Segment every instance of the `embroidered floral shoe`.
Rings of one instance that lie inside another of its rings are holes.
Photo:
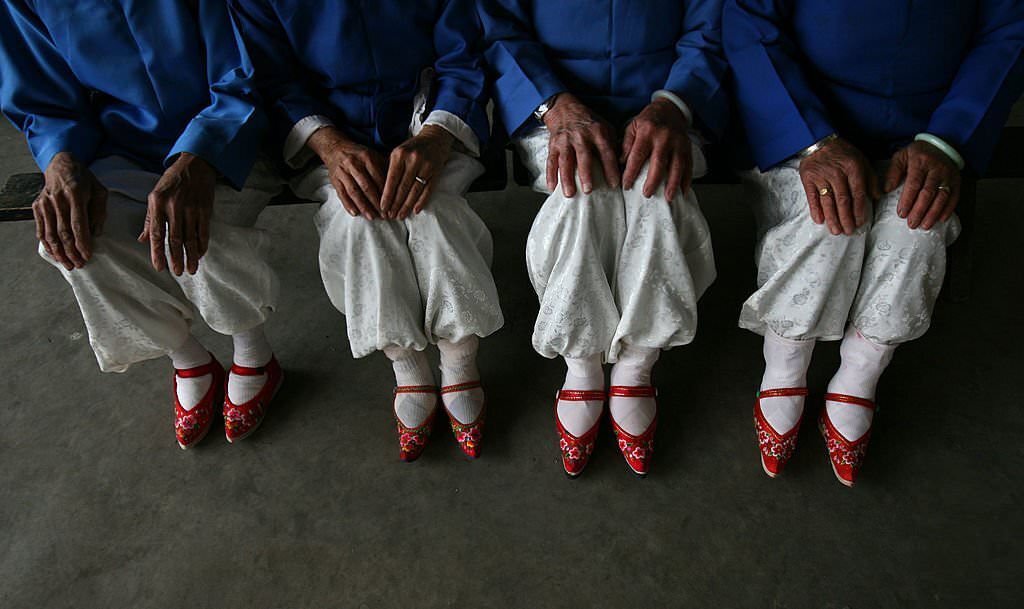
[[[477,459],[480,454],[480,446],[486,411],[486,399],[481,410],[473,422],[466,424],[459,422],[445,406],[452,430],[464,454],[471,459]],[[443,395],[481,388],[481,384],[478,380],[454,385],[443,386],[439,392]]]
[[[416,460],[422,453],[430,437],[437,410],[435,401],[435,406],[422,425],[413,428],[405,427],[395,411],[395,416],[400,446],[400,460],[404,462],[411,462]],[[397,403],[398,394],[409,393],[419,393],[438,394],[438,388],[429,384],[419,386],[399,386],[395,388],[395,397]]]
[[[604,402],[607,396],[604,391],[596,390],[563,390],[557,392],[555,407],[555,415],[563,466],[566,474],[574,478],[580,475],[587,464],[593,451],[598,433],[603,412],[599,415],[592,427],[579,437],[573,435],[566,430],[558,416],[558,401],[565,401]]]
[[[224,386],[225,373],[223,368],[211,353],[211,361],[203,366],[181,370],[175,370],[174,379],[175,435],[180,448],[187,449],[195,445],[203,439],[212,425],[216,405],[220,403],[220,396]],[[185,410],[181,405],[177,397],[177,378],[195,378],[204,376],[209,374],[213,375],[210,386],[200,402],[190,410]]]
[[[761,406],[761,400],[766,398],[800,396],[806,396],[808,392],[807,388],[782,388],[759,391],[754,407],[754,419],[755,429],[760,451],[763,470],[769,477],[774,478],[779,475],[794,452],[797,441],[797,437],[802,419],[802,415],[790,430],[785,433],[781,434],[772,427],[764,415]]]
[[[642,477],[648,474],[653,453],[653,446],[654,436],[657,425],[657,413],[654,418],[644,432],[638,436],[631,435],[619,426],[612,415],[611,419],[613,430],[617,440],[619,449],[631,470],[637,475]],[[618,397],[641,398],[656,398],[658,392],[654,387],[646,386],[641,387],[629,386],[611,386],[609,390],[610,398]]]
[[[837,479],[848,488],[854,486],[858,472],[863,464],[871,434],[871,427],[858,439],[851,441],[844,437],[836,428],[831,421],[826,407],[822,411],[819,421],[819,426],[825,441],[832,468]],[[840,402],[872,409],[876,408],[874,402],[860,397],[834,393],[827,393],[825,397],[826,401]]]
[[[253,398],[242,404],[233,404],[225,388],[225,398],[223,408],[225,434],[227,441],[231,443],[242,440],[250,435],[258,428],[265,416],[267,409],[281,387],[283,380],[283,372],[275,356],[264,367],[252,368],[233,364],[230,370],[232,374],[243,376],[257,376],[266,374],[266,381],[263,387]]]

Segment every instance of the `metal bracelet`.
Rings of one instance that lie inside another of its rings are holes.
[[[797,154],[798,159],[802,160],[817,152],[830,143],[838,138],[838,134],[834,133],[825,137],[804,149]]]

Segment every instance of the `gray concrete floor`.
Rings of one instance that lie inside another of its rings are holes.
[[[484,347],[481,357],[491,408],[483,458],[464,462],[449,432],[441,427],[420,462],[399,463],[390,410],[391,376],[382,355],[354,361],[346,345],[343,317],[331,307],[319,284],[311,206],[268,209],[260,224],[275,235],[274,263],[284,279],[281,311],[268,329],[289,377],[262,430],[237,446],[212,433],[198,449],[182,453],[173,442],[167,361],[147,362],[122,375],[99,374],[69,288],[37,257],[31,223],[0,224],[0,303],[0,609],[191,607],[767,607],[1020,607],[1024,602],[1021,495],[1022,443],[1021,392],[1024,280],[1018,243],[1024,212],[1019,183],[993,182],[982,186],[974,293],[968,304],[940,303],[931,332],[900,350],[881,384],[876,432],[859,487],[844,489],[833,478],[819,437],[808,416],[797,453],[784,478],[769,481],[760,470],[751,419],[752,398],[760,376],[759,338],[735,327],[739,305],[753,287],[752,221],[734,188],[703,188],[699,194],[714,232],[720,277],[701,303],[701,331],[694,345],[665,354],[656,372],[662,406],[656,466],[644,481],[630,475],[606,432],[584,477],[570,482],[559,469],[551,406],[563,367],[534,354],[528,341],[537,304],[525,273],[522,251],[539,197],[520,189],[472,197],[498,244],[494,268],[508,322]],[[838,361],[835,344],[822,344],[812,368],[810,411],[817,411],[822,390]],[[32,167],[6,124],[0,131],[0,178]],[[201,337],[226,361],[230,341],[201,330]]]

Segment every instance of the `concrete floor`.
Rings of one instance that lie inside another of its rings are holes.
[[[674,607],[1020,607],[1024,601],[1021,471],[1024,463],[1020,376],[1024,366],[1024,275],[1017,241],[1024,216],[1019,182],[982,185],[974,294],[967,304],[940,303],[929,335],[900,349],[879,390],[882,407],[861,485],[851,491],[837,484],[809,416],[796,456],[783,478],[769,481],[760,470],[751,419],[752,398],[760,376],[759,338],[735,327],[739,305],[754,285],[752,221],[733,187],[704,188],[699,193],[714,233],[720,276],[701,303],[702,329],[694,345],[667,353],[656,371],[662,406],[656,467],[644,481],[628,473],[607,430],[584,477],[570,482],[559,467],[551,408],[563,368],[534,354],[529,341],[536,305],[521,253],[539,197],[520,189],[472,198],[498,244],[494,268],[508,325],[484,344],[481,361],[491,406],[484,456],[474,463],[462,460],[451,434],[441,427],[420,462],[399,463],[390,407],[392,377],[382,355],[353,361],[346,343],[343,318],[330,305],[319,284],[311,206],[268,209],[260,224],[275,235],[274,263],[284,277],[281,311],[268,330],[289,377],[262,430],[238,446],[213,433],[196,451],[180,452],[173,441],[167,361],[148,362],[122,375],[99,374],[71,294],[58,275],[35,256],[31,223],[0,224],[0,303],[0,609],[200,607]],[[0,181],[14,171],[32,170],[20,144],[5,124],[0,130]],[[836,344],[822,344],[812,367],[813,411],[837,362]],[[226,361],[230,356],[228,340],[203,330],[200,336]]]

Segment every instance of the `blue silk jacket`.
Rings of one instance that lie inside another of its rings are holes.
[[[871,158],[885,158],[922,131],[938,136],[958,149],[972,169],[981,173],[985,169],[1012,105],[1024,90],[1024,1],[1014,0],[726,0],[723,19],[723,42],[735,76],[737,103],[756,162],[763,169],[768,169],[834,131],[857,144]]]
[[[37,164],[44,169],[56,153],[66,151],[85,163],[110,155],[124,156],[157,173],[180,152],[191,152],[209,162],[236,188],[244,183],[260,144],[265,118],[258,106],[251,67],[222,0],[6,0],[0,6],[0,109],[25,134]]]
[[[502,119],[511,134],[532,123],[531,113],[546,99],[556,93],[568,90],[608,120],[622,124],[649,104],[653,92],[663,89],[676,93],[687,103],[699,124],[713,133],[720,133],[728,122],[728,97],[722,85],[727,69],[720,43],[721,0],[481,0],[477,3],[485,33],[487,59],[496,76],[495,97]]]
[[[471,0],[232,0],[228,1],[257,68],[259,84],[278,134],[283,138],[297,122],[308,116],[325,116],[359,143],[390,150],[406,139],[423,70],[431,67],[436,75],[429,110],[443,110],[456,116],[469,126],[482,144],[489,131],[486,110],[486,79],[478,49],[480,28]]]

